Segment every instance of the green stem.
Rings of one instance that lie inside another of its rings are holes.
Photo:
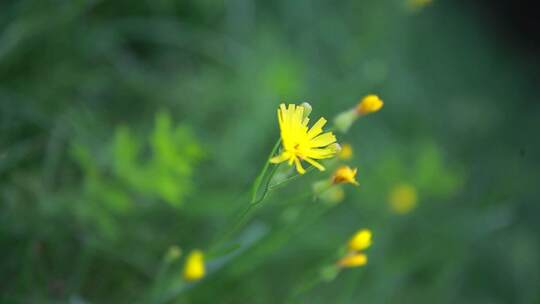
[[[275,144],[264,164],[263,168],[255,180],[255,181],[252,188],[252,192],[250,204],[253,204],[256,200],[259,189],[263,181],[265,175],[269,167],[270,163],[270,159],[273,157],[277,150],[281,141],[282,140],[278,140]]]
[[[226,241],[246,223],[249,219],[254,208],[265,199],[269,189],[269,185],[272,178],[275,173],[277,166],[274,167],[268,177],[267,177],[263,192],[260,198],[257,198],[257,195],[270,165],[270,160],[276,152],[280,144],[280,140],[278,140],[273,147],[263,167],[254,182],[251,190],[252,194],[249,204],[243,210],[235,222],[232,228],[230,229],[215,243],[214,248],[218,248]]]

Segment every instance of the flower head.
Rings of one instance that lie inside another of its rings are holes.
[[[391,209],[395,212],[400,214],[404,214],[409,212],[416,207],[418,197],[416,189],[411,185],[403,183],[395,186],[391,191],[388,199]]]
[[[338,265],[342,267],[346,267],[350,268],[354,267],[358,267],[362,266],[366,264],[368,259],[366,254],[362,253],[352,253],[345,256],[338,261]]]
[[[355,185],[359,185],[355,178],[357,172],[357,168],[353,169],[351,167],[347,166],[340,166],[335,172],[332,178],[332,182],[335,184],[344,183],[350,183]]]
[[[357,106],[356,108],[356,112],[360,115],[365,115],[379,111],[383,106],[384,104],[382,100],[376,95],[371,94],[364,97]]]
[[[372,234],[370,230],[366,229],[362,229],[358,231],[357,231],[354,236],[350,239],[348,245],[349,251],[360,251],[368,248],[371,246],[371,242]]]
[[[346,143],[342,145],[342,148],[338,155],[339,158],[343,160],[348,160],[352,158],[353,154],[353,150],[351,145],[347,143]]]
[[[185,262],[183,276],[185,280],[190,281],[196,281],[204,277],[205,273],[204,255],[202,251],[198,250],[193,250],[187,257]]]
[[[308,127],[309,118],[304,115],[305,111],[304,107],[291,104],[286,108],[285,104],[281,104],[277,112],[281,134],[282,146],[283,149],[280,155],[274,157],[269,161],[272,163],[279,163],[287,161],[289,165],[295,164],[297,171],[303,175],[306,171],[302,166],[301,161],[305,161],[322,171],[326,170],[322,165],[314,159],[324,159],[333,157],[336,153],[336,147],[331,145],[336,142],[336,138],[332,132],[327,132],[323,133],[323,126],[327,123],[326,119],[320,118],[309,130]]]

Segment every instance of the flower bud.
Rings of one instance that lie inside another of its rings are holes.
[[[355,178],[357,172],[357,168],[353,169],[351,167],[347,166],[342,166],[336,170],[332,178],[332,183],[335,184],[346,183],[350,183],[355,185],[359,185]]]
[[[366,255],[362,253],[354,253],[346,256],[342,258],[338,261],[338,265],[342,267],[352,268],[354,267],[358,267],[362,266],[366,264],[368,260]]]
[[[349,160],[352,158],[353,154],[353,150],[351,145],[346,143],[342,145],[342,148],[340,152],[338,152],[338,158],[340,158],[342,160]]]
[[[390,193],[388,200],[392,211],[399,214],[405,214],[409,212],[416,207],[418,199],[418,195],[416,189],[412,185],[406,184],[399,184],[394,186]]]
[[[357,118],[358,116],[355,109],[352,109],[338,114],[334,120],[334,122],[336,129],[343,133],[346,133],[350,128]]]
[[[357,106],[356,109],[356,113],[359,115],[365,115],[379,111],[383,106],[384,104],[382,100],[376,95],[371,94],[364,97]]]
[[[193,250],[188,256],[185,263],[184,268],[183,276],[185,280],[191,282],[199,280],[203,278],[205,273],[204,255],[202,251],[198,250]]]
[[[348,243],[348,247],[349,251],[358,251],[366,249],[370,247],[371,246],[371,242],[372,234],[370,230],[366,229],[362,229],[362,230],[357,231],[354,236],[350,239]]]

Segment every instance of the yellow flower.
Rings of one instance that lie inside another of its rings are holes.
[[[336,142],[336,138],[332,132],[323,132],[322,128],[327,123],[326,119],[320,118],[309,130],[308,127],[309,118],[304,116],[304,107],[291,104],[286,109],[285,104],[281,104],[277,112],[281,135],[282,145],[283,149],[280,155],[274,157],[269,161],[272,163],[279,163],[287,161],[290,166],[294,163],[298,172],[303,175],[306,172],[301,163],[302,160],[307,162],[323,172],[326,169],[314,159],[324,159],[333,157],[337,153],[335,146],[330,145]]]
[[[339,158],[343,160],[347,160],[351,159],[353,155],[353,151],[351,145],[346,143],[342,145],[341,150],[338,155]]]
[[[355,185],[359,185],[355,178],[357,172],[357,168],[353,169],[348,166],[342,166],[336,170],[332,178],[332,182],[335,184],[344,183],[350,183]]]
[[[339,260],[338,263],[339,266],[344,267],[352,268],[353,267],[358,267],[362,266],[366,264],[368,260],[367,255],[366,255],[362,253],[353,253],[348,255],[347,255]]]
[[[416,207],[418,199],[417,191],[413,186],[408,184],[403,183],[395,186],[391,191],[388,199],[391,209],[395,212],[400,214],[404,214],[409,212]]]
[[[203,252],[199,250],[193,250],[188,256],[185,263],[184,268],[183,276],[185,280],[190,281],[196,281],[204,277],[205,273],[205,269],[204,258]]]
[[[365,115],[379,111],[383,106],[384,104],[382,100],[376,95],[371,94],[373,95],[368,95],[363,98],[356,108],[356,112],[360,115]]]
[[[358,231],[357,231],[354,236],[350,239],[348,245],[349,251],[360,251],[368,248],[371,246],[371,242],[372,234],[370,230],[366,229],[362,229]]]

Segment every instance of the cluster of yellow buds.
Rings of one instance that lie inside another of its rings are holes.
[[[356,107],[341,113],[335,118],[334,122],[336,127],[340,132],[345,133],[349,130],[353,123],[360,117],[379,111],[383,107],[384,103],[377,95],[370,94],[366,96],[358,103]]]
[[[367,255],[363,251],[371,246],[372,234],[370,230],[366,229],[361,229],[355,233],[348,243],[348,249],[346,255],[340,259],[337,263],[340,267],[344,267],[349,268],[362,266],[366,264],[368,260]]]

